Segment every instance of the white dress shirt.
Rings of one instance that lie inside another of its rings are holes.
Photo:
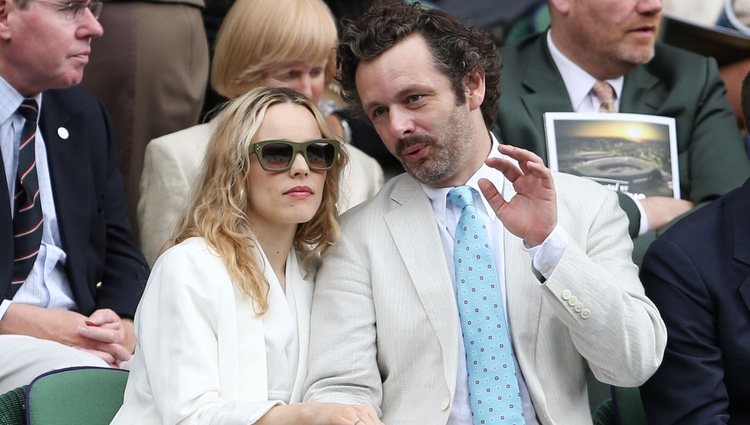
[[[76,308],[76,303],[64,270],[66,255],[62,248],[53,196],[45,144],[41,131],[37,131],[35,142],[36,167],[39,185],[43,217],[43,231],[40,249],[30,275],[15,294],[12,301],[41,307],[71,310]],[[15,185],[19,146],[21,134],[25,121],[16,111],[25,98],[0,76],[0,146],[9,198],[9,207],[12,215],[14,211],[13,201],[15,193]],[[0,320],[10,305],[12,300],[2,300],[0,307]],[[41,111],[42,94],[34,97]]]
[[[513,327],[508,319],[503,245],[505,228],[479,190],[478,181],[482,178],[489,179],[498,189],[503,186],[504,176],[498,171],[484,164],[465,184],[476,190],[475,199],[479,198],[482,202],[475,202],[478,212],[488,226],[489,238],[497,269],[504,272],[497,274],[502,297],[505,303],[504,313],[511,332]],[[461,213],[460,209],[447,200],[448,192],[453,188],[432,188],[422,184],[423,189],[430,200],[440,234],[447,265],[452,278],[455,292],[455,274],[453,260],[454,234]],[[466,356],[459,322],[455,324],[458,328],[459,342],[458,369],[456,387],[451,413],[447,425],[472,425],[472,420],[468,392]],[[545,279],[549,277],[560,260],[567,246],[566,238],[556,228],[541,245],[528,249],[533,266]],[[518,375],[518,380],[526,423],[528,425],[538,424],[534,408],[517,361],[514,354]],[[493,134],[493,144],[489,157],[502,157],[497,150],[498,143]]]
[[[581,68],[564,55],[555,45],[552,39],[550,31],[547,31],[547,41],[548,47],[553,60],[565,84],[572,105],[575,112],[584,113],[598,113],[601,102],[591,91],[593,86],[597,79]],[[615,94],[615,110],[619,111],[624,82],[624,75],[614,79],[604,80],[613,87]],[[648,218],[640,200],[628,193],[624,192],[633,199],[639,211],[641,217],[639,231],[639,235],[648,232]]]

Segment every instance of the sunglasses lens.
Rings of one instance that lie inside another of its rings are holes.
[[[312,143],[307,146],[306,156],[310,167],[314,169],[327,169],[333,166],[335,158],[335,150],[334,145],[328,142],[322,141],[320,142]]]
[[[292,159],[293,149],[290,145],[281,143],[271,143],[262,147],[260,158],[266,169],[271,170],[282,170],[288,167]]]

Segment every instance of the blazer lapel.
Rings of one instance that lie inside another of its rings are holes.
[[[667,94],[665,87],[658,78],[651,74],[645,66],[639,66],[626,75],[624,80],[622,98],[620,104],[620,112],[629,113],[654,114],[657,112]]]
[[[10,287],[13,259],[14,259],[13,246],[13,230],[9,196],[6,181],[3,177],[0,187],[0,201],[2,208],[0,208],[0,241],[4,241],[0,246],[0,264],[4,265],[0,269],[0,295],[1,299],[10,298],[14,295],[15,291],[11,291]],[[0,170],[4,170],[3,159],[0,154]]]
[[[292,250],[289,255],[287,270],[287,285],[293,287],[296,312],[298,339],[298,364],[296,378],[292,390],[292,401],[301,401],[303,387],[307,374],[307,363],[310,329],[311,303],[314,289],[313,276],[309,276],[309,280],[305,278],[303,268],[295,250]]]
[[[553,61],[546,44],[546,37],[538,37],[536,44],[530,48],[530,54],[523,72],[525,76],[522,82],[526,93],[520,97],[525,110],[540,136],[537,140],[546,141],[543,114],[547,112],[574,112],[565,84],[558,70]],[[544,152],[546,163],[547,147],[545,142],[545,146],[536,146],[535,152]]]
[[[67,269],[73,290],[77,292],[81,287],[74,282],[87,282],[87,276],[76,276],[77,271],[85,268],[74,267],[73,263],[79,260],[75,258],[75,253],[87,253],[89,233],[75,228],[76,223],[87,223],[87,209],[91,207],[84,195],[93,193],[93,189],[80,187],[91,179],[86,176],[89,162],[88,151],[80,146],[85,144],[83,127],[85,123],[81,120],[74,120],[75,116],[57,105],[53,96],[44,96],[42,103],[40,126],[46,148],[55,208],[62,245],[68,255]]]
[[[392,209],[385,214],[385,221],[413,283],[442,348],[444,363],[444,373],[448,384],[453,390],[456,381],[458,344],[457,324],[459,320],[452,283],[445,260],[442,244],[429,200],[418,183],[410,177],[404,176],[396,185],[391,195],[394,204]]]
[[[509,323],[511,331],[514,351],[526,384],[531,394],[536,394],[543,396],[544,392],[536,372],[536,349],[539,336],[539,328],[542,305],[542,293],[541,288],[530,287],[536,279],[531,270],[531,259],[529,255],[523,248],[523,241],[505,228],[504,233],[504,262],[503,267],[505,278]],[[503,187],[503,195],[507,201],[516,193],[511,183],[506,178]],[[535,399],[536,403],[543,407],[546,403],[541,400]]]

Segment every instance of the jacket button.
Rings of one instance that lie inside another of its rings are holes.
[[[578,298],[575,296],[571,296],[567,301],[568,305],[571,307],[575,306],[578,301]]]
[[[587,319],[591,315],[591,311],[587,308],[584,308],[580,313],[580,317],[583,319]]]
[[[441,405],[441,409],[442,411],[446,411],[450,406],[450,401],[449,399],[445,399]]]
[[[562,291],[562,299],[567,301],[571,296],[571,291],[568,289],[566,289]]]
[[[100,288],[102,286],[102,282],[100,281],[96,283],[96,288]]]
[[[579,302],[575,304],[574,309],[575,311],[580,313],[583,309],[584,305],[582,302]]]

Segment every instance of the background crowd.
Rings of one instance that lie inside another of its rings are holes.
[[[110,1],[0,0],[0,150],[6,185],[0,185],[0,294],[0,394],[27,384],[45,372],[82,365],[130,370],[122,407],[111,423],[332,424],[588,424],[611,387],[638,388],[648,424],[750,424],[750,387],[742,377],[750,364],[750,255],[743,238],[750,235],[750,141],[745,124],[750,114],[750,52],[719,64],[711,55],[726,46],[680,40],[677,47],[659,40],[673,20],[732,37],[733,43],[750,47],[750,1],[633,0],[415,1],[260,0]],[[653,115],[675,119],[678,196],[644,196],[552,170],[546,112]]]

